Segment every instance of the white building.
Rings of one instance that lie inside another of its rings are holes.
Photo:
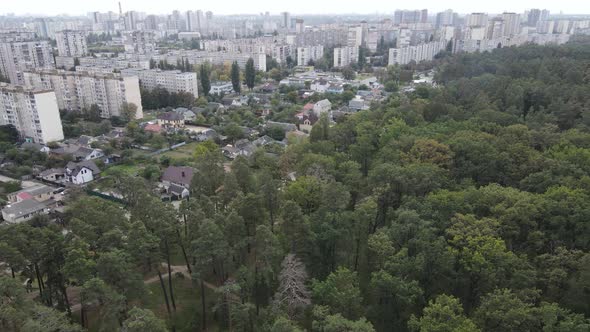
[[[38,70],[24,73],[25,84],[36,88],[54,90],[59,108],[68,111],[78,111],[89,108],[93,105],[97,105],[101,111],[100,117],[105,118],[123,115],[122,111],[125,104],[134,104],[137,108],[135,117],[139,119],[143,116],[138,76],[126,77],[116,74],[93,74],[85,72],[74,72],[59,70]]]
[[[346,67],[350,65],[358,62],[359,56],[359,47],[343,47],[341,48],[334,48],[334,67],[339,68]]]
[[[148,31],[128,31],[123,34],[123,41],[126,53],[141,54],[152,54],[155,50],[155,36],[154,32]]]
[[[402,48],[393,48],[389,50],[389,65],[402,65],[407,64],[413,61],[417,63],[424,61],[428,61],[433,60],[435,55],[444,50],[446,46],[446,40],[427,43],[414,46],[409,46]]]
[[[485,13],[470,13],[466,18],[466,25],[469,27],[486,27],[487,25],[488,19],[488,15]]]
[[[157,69],[143,69],[132,68],[128,69],[120,70],[123,77],[133,76],[137,76],[139,79],[140,86],[145,89],[152,90],[157,87],[161,87],[171,93],[187,92],[193,94],[194,98],[198,98],[198,87],[197,74],[193,72],[182,72],[178,70],[173,70],[165,71]]]
[[[56,95],[53,91],[11,85],[4,83],[0,83],[0,123],[3,125],[13,125],[17,130],[22,139],[28,140],[38,143],[45,144],[49,142],[63,140],[64,138]]]
[[[509,37],[520,33],[520,23],[521,25],[520,15],[515,13],[508,13],[506,12],[501,15],[501,17],[504,23],[503,26],[503,36]]]
[[[30,41],[28,42],[16,42],[0,43],[0,71],[4,77],[6,77],[14,84],[23,84],[23,72],[34,68],[44,69],[55,68],[52,52],[52,48],[49,42],[45,41]]]
[[[324,48],[321,44],[316,46],[300,47],[297,48],[297,66],[306,66],[310,61],[316,61],[322,58],[324,54]]]
[[[55,34],[59,56],[66,57],[79,57],[86,56],[88,52],[86,37],[86,33],[83,31],[68,30],[64,30]]]
[[[209,94],[214,95],[229,94],[233,92],[233,86],[231,82],[215,82],[211,84],[211,88],[210,89]]]

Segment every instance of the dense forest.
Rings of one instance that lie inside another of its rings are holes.
[[[324,116],[313,128],[309,139],[294,141],[280,153],[270,154],[260,150],[248,159],[239,157],[228,166],[216,147],[196,150],[191,197],[177,210],[154,195],[150,183],[135,177],[117,179],[125,204],[80,194],[59,223],[35,222],[4,227],[0,233],[0,257],[15,273],[30,276],[42,291],[35,305],[11,277],[0,278],[0,328],[11,331],[76,331],[91,325],[85,312],[92,312],[102,331],[199,331],[347,331],[494,332],[517,331],[590,332],[590,43],[580,40],[561,46],[527,46],[494,50],[490,53],[444,56],[436,61],[436,86],[419,86],[410,94],[394,94],[384,103],[342,119],[332,126]],[[168,315],[159,317],[137,304],[147,294],[142,278],[148,274],[158,279],[158,296]],[[175,292],[172,262],[176,257],[193,284],[188,295]],[[186,320],[174,300],[183,295],[200,299]],[[71,287],[79,290],[80,308],[73,309],[65,295]]]

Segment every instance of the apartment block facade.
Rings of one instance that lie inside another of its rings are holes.
[[[350,47],[334,48],[334,67],[339,68],[346,67],[357,62],[359,58],[359,47],[352,47],[348,46]]]
[[[46,41],[29,41],[25,42],[10,42],[0,43],[0,71],[4,77],[8,78],[12,84],[24,84],[23,72],[29,70],[37,68],[46,69],[55,68],[55,65],[52,53],[52,48],[50,43]]]
[[[64,139],[63,131],[57,102],[56,95],[53,91],[13,85],[4,83],[0,83],[0,123],[3,125],[13,125],[17,130],[21,138],[25,140],[43,144]]]
[[[137,76],[139,79],[140,86],[145,89],[151,90],[157,87],[161,87],[172,93],[187,92],[193,94],[194,98],[198,98],[198,87],[197,74],[193,72],[183,72],[176,70],[163,71],[158,69],[147,69],[129,68],[121,71],[122,76],[126,77],[133,76]]]
[[[59,56],[66,57],[82,57],[87,55],[88,51],[86,38],[86,34],[84,31],[68,30],[64,30],[55,34],[58,51]]]
[[[435,55],[444,50],[446,46],[446,40],[427,43],[414,46],[409,46],[401,48],[393,48],[389,50],[389,65],[404,65],[409,63],[413,61],[417,63],[424,61],[428,61],[433,60]]]
[[[94,104],[98,106],[101,112],[100,117],[105,118],[123,115],[123,108],[125,104],[133,104],[138,108],[135,115],[137,119],[143,118],[139,81],[136,76],[124,77],[119,74],[105,74],[82,72],[75,72],[59,70],[38,70],[25,72],[25,85],[41,89],[54,90],[59,108],[68,111],[78,111],[89,108]]]

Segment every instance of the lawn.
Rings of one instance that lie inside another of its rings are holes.
[[[174,160],[181,160],[189,158],[192,158],[193,156],[194,151],[198,143],[196,142],[192,142],[173,150],[169,151],[166,152],[159,155],[160,158],[165,157],[167,157]]]
[[[128,165],[120,164],[122,165],[117,165],[109,167],[102,173],[102,176],[110,176],[114,174],[123,174],[129,176],[136,176],[142,168],[136,165]]]

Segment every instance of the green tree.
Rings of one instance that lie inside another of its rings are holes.
[[[211,88],[210,77],[210,71],[209,64],[205,63],[200,66],[200,69],[199,74],[203,95],[208,96]]]
[[[312,283],[312,294],[313,302],[317,305],[325,305],[329,307],[331,313],[336,314],[340,314],[346,318],[354,320],[357,319],[363,315],[363,299],[361,295],[357,273],[351,271],[344,267],[340,267],[328,276],[325,281],[320,281],[314,280]]]
[[[164,332],[168,331],[165,324],[161,319],[157,318],[151,310],[142,309],[135,307],[128,312],[128,317],[123,323],[122,331],[129,332]]]
[[[236,93],[240,93],[242,91],[241,90],[240,69],[237,62],[235,60],[232,64],[231,71],[231,78],[233,89]]]
[[[423,312],[422,317],[418,318],[412,316],[409,322],[409,326],[413,331],[422,332],[475,332],[480,330],[473,322],[463,314],[463,309],[459,300],[451,296],[445,295],[440,295],[435,300],[431,300]]]
[[[254,62],[252,58],[249,58],[245,66],[245,80],[246,84],[250,90],[254,87],[255,83],[256,75],[256,71],[254,66]]]

